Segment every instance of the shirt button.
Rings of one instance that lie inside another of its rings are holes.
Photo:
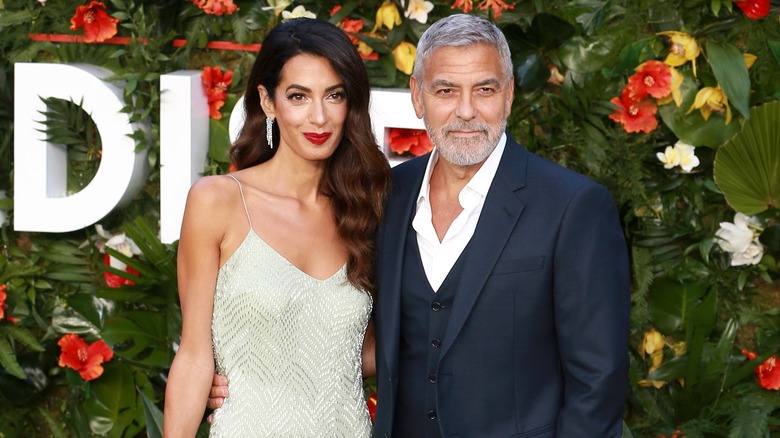
[[[437,414],[435,410],[431,410],[426,414],[428,414],[428,418],[431,420],[435,420],[437,416]]]
[[[441,345],[441,341],[438,339],[433,339],[431,342],[431,346],[435,348],[437,348]]]
[[[432,310],[436,312],[440,310],[441,310],[442,306],[441,303],[437,302],[433,302],[431,306]]]
[[[437,379],[437,376],[434,374],[432,374],[428,376],[430,384],[431,383],[436,383]]]

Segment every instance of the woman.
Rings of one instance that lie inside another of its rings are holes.
[[[369,117],[369,82],[361,59],[343,31],[327,22],[298,18],[278,25],[268,34],[254,64],[245,93],[246,122],[231,152],[238,171],[229,175],[203,177],[192,186],[187,201],[178,252],[179,290],[183,321],[181,344],[170,370],[166,392],[164,427],[166,437],[194,436],[202,418],[215,367],[230,383],[231,395],[215,413],[210,436],[318,436],[369,437],[370,423],[362,390],[361,349],[372,306],[373,282],[373,237],[389,185],[389,166],[374,140]]]

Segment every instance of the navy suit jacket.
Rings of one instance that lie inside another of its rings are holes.
[[[464,256],[462,282],[457,286],[452,311],[439,351],[436,388],[436,409],[443,437],[529,437],[598,438],[621,437],[623,409],[628,391],[628,352],[630,284],[626,245],[616,208],[608,191],[588,178],[530,153],[509,137],[474,234]],[[393,188],[377,238],[377,274],[378,296],[375,316],[376,328],[378,398],[374,437],[391,437],[397,390],[402,262],[407,232],[410,227],[428,156],[404,162],[393,169]]]

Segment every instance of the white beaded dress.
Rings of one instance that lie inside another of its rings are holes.
[[[361,353],[364,334],[371,313],[372,301],[369,295],[351,285],[346,279],[346,265],[328,279],[322,280],[311,277],[293,265],[262,240],[253,230],[240,181],[234,178],[238,183],[250,228],[249,233],[233,255],[219,270],[214,299],[212,322],[212,340],[217,371],[227,377],[230,395],[221,408],[215,410],[210,436],[216,438],[239,437],[320,437],[368,438],[372,431],[362,386]]]

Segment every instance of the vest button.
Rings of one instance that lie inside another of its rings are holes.
[[[428,414],[428,418],[431,420],[435,420],[437,418],[437,414],[435,410],[429,410],[427,414]]]
[[[436,374],[430,374],[428,378],[430,383],[436,383],[437,379],[437,378]]]
[[[433,339],[431,342],[431,346],[435,348],[437,348],[441,345],[441,341],[438,339]]]
[[[440,302],[433,302],[431,305],[431,309],[436,312],[440,310],[441,310],[442,306]]]

